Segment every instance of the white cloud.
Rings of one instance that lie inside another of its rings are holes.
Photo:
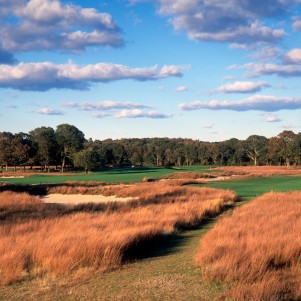
[[[16,52],[36,50],[52,50],[75,51],[84,50],[90,46],[101,46],[106,45],[116,47],[122,46],[124,42],[121,36],[121,31],[115,23],[111,15],[100,12],[93,8],[84,8],[70,4],[64,4],[58,0],[35,0],[23,1],[25,0],[11,1],[11,0],[0,6],[0,16],[2,16],[0,35],[1,40],[0,44],[2,49],[9,51]]]
[[[142,104],[133,102],[122,102],[118,101],[106,100],[107,101],[95,102],[74,102],[70,101],[66,102],[63,102],[61,106],[69,108],[75,108],[81,111],[89,111],[93,112],[91,115],[96,118],[102,118],[110,116],[113,116],[117,118],[147,118],[158,119],[169,118],[173,116],[171,115],[160,113],[152,109],[152,107],[147,105]],[[120,112],[116,113],[118,110],[122,110]]]
[[[64,113],[62,111],[54,109],[48,108],[44,108],[40,109],[33,112],[44,115],[64,115]]]
[[[248,70],[248,72],[244,75],[247,77],[258,77],[266,75],[277,75],[283,77],[294,77],[301,76],[301,65],[287,65],[267,64],[263,64],[250,63],[240,66],[231,66],[228,68],[235,69],[241,69]]]
[[[215,93],[217,92],[229,94],[230,93],[252,93],[257,92],[262,90],[262,88],[269,87],[271,85],[266,82],[261,81],[255,82],[244,82],[238,81],[233,83],[221,86],[210,92]]]
[[[301,19],[299,18],[294,18],[293,23],[293,28],[295,31],[299,31],[301,28]]]
[[[79,106],[80,105],[76,102],[70,101],[64,101],[66,102],[62,102],[61,106],[63,107],[72,108],[78,108]]]
[[[260,49],[255,51],[255,52],[250,56],[256,60],[261,61],[266,61],[277,58],[279,56],[280,50],[280,49],[276,47],[271,47],[270,46],[261,48]]]
[[[270,27],[263,25],[265,20],[286,15],[295,3],[300,3],[299,0],[291,0],[287,1],[279,0],[247,0],[243,1],[239,0],[227,0],[229,1],[215,0],[206,1],[202,0],[154,0],[149,2],[154,2],[158,8],[158,13],[169,17],[169,20],[175,29],[186,32],[189,38],[201,41],[207,41],[228,42],[245,47],[259,43],[274,43],[284,38],[285,32],[282,28],[274,29],[278,24],[274,24]],[[139,2],[147,2],[144,0],[131,0],[132,4]]]
[[[125,79],[132,79],[140,81],[155,80],[172,76],[182,77],[182,71],[181,67],[171,65],[162,67],[156,66],[144,68],[132,68],[122,65],[107,63],[100,63],[92,65],[79,66],[71,62],[64,64],[56,64],[48,62],[42,62],[40,63],[20,63],[16,65],[0,65],[0,87],[22,90],[34,90],[45,91],[53,88],[62,89],[86,89],[90,87],[92,83],[107,82]]]
[[[111,114],[104,112],[94,112],[96,113],[92,113],[92,117],[101,119],[102,118],[108,117],[112,115]]]
[[[120,118],[144,118],[161,119],[173,117],[170,115],[164,114],[153,111],[145,112],[139,109],[127,110],[129,109],[124,109],[119,113],[115,115],[115,117]]]
[[[297,48],[295,48],[291,50],[284,56],[283,60],[285,60],[283,61],[289,64],[301,64],[301,49]]]
[[[275,122],[279,122],[282,120],[275,115],[273,114],[269,114],[265,116],[265,121],[271,123]]]
[[[236,101],[227,101],[229,100],[221,101],[217,100],[203,101],[196,101],[188,103],[183,103],[178,105],[179,110],[197,110],[202,109],[217,110],[221,110],[244,111],[255,110],[269,112],[273,112],[281,110],[292,110],[301,109],[301,97],[280,97],[265,95],[255,95]]]
[[[178,92],[184,92],[188,90],[189,89],[185,86],[181,86],[177,87],[175,91]]]
[[[124,109],[135,109],[146,108],[150,108],[149,106],[137,103],[129,102],[120,102],[116,101],[106,100],[107,101],[97,102],[83,102],[79,104],[77,104],[77,107],[81,110],[85,111],[104,110]]]

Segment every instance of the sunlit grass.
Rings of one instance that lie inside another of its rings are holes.
[[[197,257],[198,265],[204,270],[204,274],[207,278],[222,281],[229,284],[232,290],[225,295],[231,300],[299,300],[301,296],[300,278],[301,272],[301,242],[300,238],[301,228],[301,191],[282,193],[268,193],[256,199],[250,203],[234,211],[233,215],[222,219],[205,235],[201,241]]]

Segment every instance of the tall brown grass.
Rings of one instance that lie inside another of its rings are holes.
[[[41,201],[39,197],[32,196],[26,193],[16,193],[8,191],[0,192],[0,222],[6,222],[12,219],[20,219],[22,214],[28,216],[33,214],[36,215],[46,209],[46,205]]]
[[[204,269],[204,275],[209,279],[221,280],[232,284],[232,288],[226,297],[232,300],[300,300],[301,296],[301,191],[284,193],[269,193],[234,211],[233,215],[220,220],[216,225],[201,241],[197,257],[197,264]]]
[[[220,170],[222,170],[224,175],[240,175],[263,176],[284,175],[301,175],[301,168],[299,167],[291,166],[289,169],[285,166],[225,166],[223,167],[219,167],[215,169]]]
[[[40,206],[44,203],[41,201],[39,197],[32,196],[26,193],[15,193],[10,191],[0,192],[0,210],[4,210],[10,208],[15,208],[19,210],[26,210],[29,208]]]
[[[214,194],[218,197],[221,193],[220,191],[208,188],[201,193],[199,188],[189,187],[183,187],[183,185],[187,184],[186,180],[166,180],[168,181],[150,182],[131,184],[109,185],[92,185],[88,186],[82,183],[62,185],[49,188],[47,192],[49,194],[77,194],[90,195],[99,194],[107,196],[111,196],[114,195],[118,197],[131,197],[138,198],[139,202],[144,201],[148,203],[157,202],[172,202],[175,197],[179,198],[182,194],[182,199],[187,199],[186,195],[188,189],[190,193],[205,194]],[[232,197],[232,193],[229,192],[230,198]]]
[[[23,279],[47,273],[55,274],[68,274],[77,269],[90,267],[102,270],[118,266],[123,262],[128,251],[137,248],[145,243],[149,243],[163,236],[170,235],[183,228],[199,225],[206,217],[214,216],[224,209],[226,204],[235,202],[236,195],[232,192],[203,188],[192,188],[167,187],[166,192],[172,193],[172,189],[177,190],[173,197],[173,202],[164,202],[165,194],[161,195],[162,202],[158,204],[150,204],[133,208],[116,207],[115,209],[100,213],[79,213],[57,217],[50,217],[42,219],[30,219],[26,221],[15,223],[7,223],[0,225],[0,283],[5,284],[12,283]],[[155,187],[152,193],[160,194]],[[148,192],[144,186],[143,191]],[[153,189],[149,185],[147,189]]]

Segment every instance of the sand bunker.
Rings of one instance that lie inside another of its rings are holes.
[[[24,176],[0,176],[0,179],[12,179],[17,178],[15,179],[20,178],[24,178]]]
[[[127,202],[133,200],[138,198],[125,197],[127,198],[122,198],[114,196],[92,195],[68,194],[70,195],[62,194],[49,194],[51,195],[42,196],[41,199],[46,203],[70,204],[74,204],[93,203],[97,203],[118,202]]]

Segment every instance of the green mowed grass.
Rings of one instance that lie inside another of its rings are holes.
[[[284,192],[294,190],[301,190],[301,176],[273,176],[269,177],[255,177],[236,180],[219,181],[213,182],[205,185],[213,188],[227,189],[235,191],[239,197],[252,198],[261,195],[266,192],[275,191]]]
[[[0,176],[0,181],[8,182],[12,184],[20,184],[24,185],[37,184],[47,184],[64,183],[69,181],[86,182],[92,181],[95,182],[113,182],[122,183],[137,182],[141,181],[144,177],[159,178],[175,172],[182,172],[189,171],[196,172],[209,173],[217,170],[210,170],[208,166],[185,166],[180,168],[154,167],[145,167],[123,168],[112,168],[101,171],[88,174],[81,173],[74,175],[55,176],[51,176],[46,174],[42,175],[36,175],[26,178],[1,178]]]

